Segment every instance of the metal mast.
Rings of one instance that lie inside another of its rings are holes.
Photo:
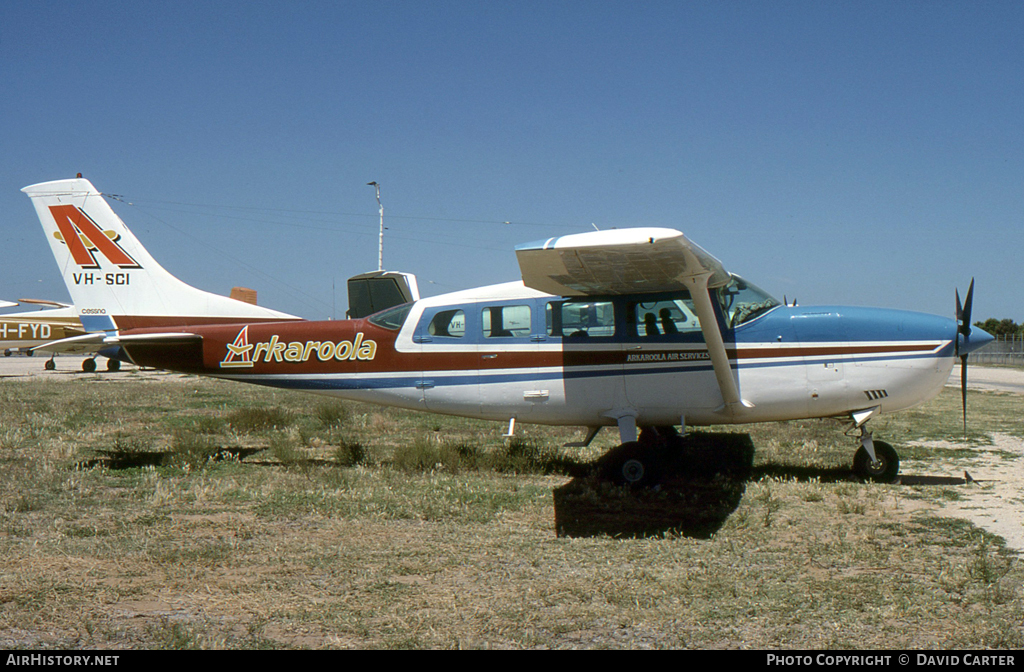
[[[383,270],[382,262],[383,254],[383,233],[384,229],[383,222],[384,212],[380,197],[380,185],[375,181],[366,184],[375,187],[377,201],[379,206],[380,221],[379,238],[378,261],[378,271]]]

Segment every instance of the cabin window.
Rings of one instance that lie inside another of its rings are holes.
[[[548,303],[546,309],[546,326],[548,336],[571,338],[586,337],[612,337],[615,333],[614,305],[609,301],[559,301]]]
[[[482,314],[483,333],[485,338],[510,337],[522,337],[529,336],[531,332],[531,307],[527,305],[516,305],[512,306],[497,306],[484,308]]]
[[[441,311],[436,314],[428,326],[428,333],[432,336],[462,338],[465,334],[465,315],[463,311],[459,309]]]
[[[652,338],[697,332],[701,329],[699,320],[693,308],[692,301],[687,294],[685,298],[643,301],[630,303],[628,309],[630,317],[628,321],[635,326],[635,336],[642,338]]]

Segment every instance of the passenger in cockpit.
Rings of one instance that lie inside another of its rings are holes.
[[[672,318],[670,309],[666,307],[660,310],[660,318],[662,329],[665,335],[678,333],[678,330],[673,319]]]
[[[653,313],[648,312],[644,315],[645,335],[648,337],[661,335],[657,325],[657,319]]]

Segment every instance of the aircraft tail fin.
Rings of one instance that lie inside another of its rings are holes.
[[[31,198],[61,273],[84,327],[89,331],[220,323],[293,320],[297,317],[198,289],[179,280],[158,264],[88,180],[78,178],[36,184],[21,189]]]

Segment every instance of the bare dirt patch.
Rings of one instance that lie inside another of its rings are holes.
[[[960,453],[967,447],[977,452],[969,458],[947,458],[940,466],[930,459],[932,471],[938,466],[947,471],[965,474],[965,484],[957,489],[958,500],[943,500],[937,512],[941,516],[965,519],[1003,538],[1009,548],[1024,554],[1024,458],[1024,441],[1017,437],[997,433],[992,436],[993,445],[981,447],[946,441],[913,442],[914,444],[936,449],[947,449]]]
[[[991,449],[982,452],[968,463],[954,461],[951,466],[964,469],[973,478],[973,483],[961,490],[963,499],[946,502],[940,510],[940,515],[966,518],[975,524],[1004,538],[1008,547],[1024,554],[1024,458],[1024,441],[1017,437],[995,432]],[[968,368],[968,389],[1024,395],[1024,370],[1005,367],[985,367],[973,366]],[[962,444],[946,442],[924,442],[920,444],[935,447],[964,448]],[[951,373],[949,385],[959,387],[961,371],[956,365]]]

